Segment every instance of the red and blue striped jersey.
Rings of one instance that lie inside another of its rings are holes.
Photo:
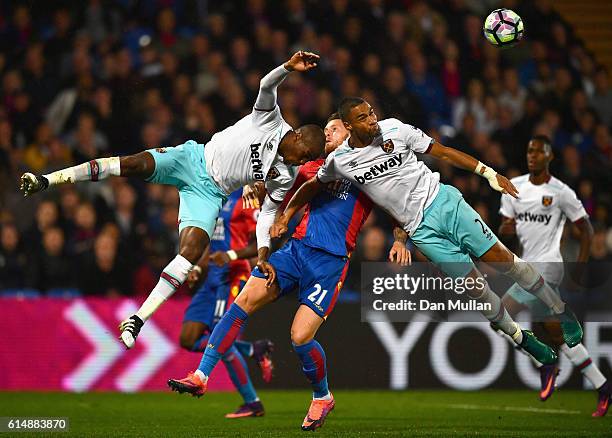
[[[354,250],[360,229],[370,213],[373,204],[369,197],[352,185],[348,180],[344,179],[328,183],[326,189],[313,198],[306,208],[304,215],[294,233],[293,237],[312,247],[318,248],[338,256],[347,256]],[[326,162],[321,159],[307,163],[301,167],[291,192],[287,196],[287,200],[306,181],[317,174],[318,169]]]
[[[248,245],[255,232],[259,210],[242,207],[242,188],[233,192],[223,206],[217,219],[216,226],[211,239],[210,248],[211,253],[217,251],[221,251],[236,250],[241,249]],[[213,263],[209,263],[208,281],[217,282],[224,282],[231,281],[234,276],[246,274],[248,278],[250,271],[250,265],[248,260],[237,260],[231,262],[223,267],[219,267]]]

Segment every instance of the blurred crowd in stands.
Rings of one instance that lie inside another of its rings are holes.
[[[596,226],[591,258],[610,261],[612,250],[612,167],[612,89],[609,70],[600,65],[553,8],[554,1],[398,0],[277,0],[208,1],[204,0],[89,0],[67,2],[1,1],[0,9],[0,289],[31,288],[41,291],[78,289],[85,295],[143,295],[153,287],[162,268],[177,253],[177,190],[114,177],[104,182],[62,186],[25,200],[18,191],[18,178],[25,171],[44,173],[102,156],[131,154],[147,148],[179,144],[190,138],[204,144],[212,135],[250,112],[262,76],[298,49],[312,50],[322,56],[318,68],[309,74],[292,74],[279,89],[279,101],[285,120],[293,126],[311,122],[323,125],[342,95],[359,95],[371,102],[379,118],[394,117],[421,128],[443,143],[473,154],[510,178],[526,172],[525,149],[531,134],[546,134],[552,139],[555,155],[553,174],[574,188]],[[427,157],[421,157],[442,174],[442,181],[454,184],[495,230],[499,222],[499,196],[478,176],[430,162]],[[493,7],[508,6],[524,17],[526,40],[508,51],[488,45],[482,35],[482,20]],[[349,286],[359,287],[359,261],[384,260],[392,239],[390,220],[378,209],[368,221],[355,256]]]

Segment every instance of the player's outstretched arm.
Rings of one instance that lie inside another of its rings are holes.
[[[316,67],[319,56],[310,52],[298,51],[290,59],[281,66],[274,69],[261,79],[259,92],[254,106],[255,110],[264,111],[270,111],[274,109],[276,105],[277,95],[277,88],[291,71],[297,71],[304,72]]]
[[[292,197],[283,213],[276,219],[270,230],[270,235],[272,238],[276,238],[280,237],[287,232],[289,222],[292,217],[318,193],[323,189],[324,184],[320,182],[315,175],[301,186]]]
[[[473,172],[487,179],[490,185],[494,190],[511,195],[515,198],[518,198],[518,191],[514,185],[504,176],[499,174],[491,168],[485,165],[473,157],[453,148],[445,146],[437,142],[434,142],[429,152],[429,154],[436,158],[446,162],[456,167]]]

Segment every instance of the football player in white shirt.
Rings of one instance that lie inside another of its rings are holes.
[[[316,176],[304,184],[295,194],[270,231],[273,238],[286,232],[289,219],[330,181],[345,178],[358,187],[392,216],[404,228],[420,251],[447,274],[453,276],[471,276],[478,287],[468,292],[470,297],[483,304],[483,315],[514,340],[519,345],[542,363],[551,364],[556,362],[557,356],[553,349],[540,341],[529,331],[522,330],[505,309],[499,297],[491,290],[484,279],[474,265],[471,256],[492,264],[546,304],[560,318],[565,342],[573,347],[581,341],[582,329],[572,312],[532,266],[519,258],[501,244],[476,211],[467,204],[457,189],[439,182],[439,174],[430,170],[423,162],[417,160],[415,152],[426,153],[436,158],[485,177],[493,189],[518,198],[517,190],[509,180],[469,155],[438,143],[418,129],[394,119],[378,120],[371,106],[362,98],[350,97],[340,102],[339,113],[351,136],[328,157]]]
[[[291,71],[305,72],[317,66],[319,56],[313,53],[298,51],[285,63],[271,71],[261,80],[259,92],[252,112],[233,125],[214,135],[205,146],[192,140],[175,147],[152,149],[130,156],[102,158],[44,175],[24,174],[21,178],[21,189],[26,196],[59,184],[101,180],[110,176],[139,177],[150,182],[173,185],[178,188],[180,200],[179,213],[179,253],[164,269],[157,284],[138,311],[120,324],[120,338],[127,348],[132,347],[144,323],[183,283],[208,246],[221,208],[228,196],[242,186],[260,181],[265,181],[267,193],[258,220],[256,231],[261,272],[269,272],[267,260],[270,239],[268,234],[278,207],[293,184],[298,166],[317,158],[323,153],[325,142],[323,130],[318,125],[306,125],[294,130],[283,119],[276,101],[278,86]]]
[[[550,174],[549,165],[553,158],[550,140],[544,136],[534,136],[527,145],[527,162],[529,173],[511,180],[522,195],[518,199],[502,194],[500,212],[503,219],[499,232],[501,238],[510,240],[516,236],[522,248],[522,258],[534,264],[538,268],[549,285],[557,292],[563,278],[563,260],[561,254],[561,239],[566,219],[569,219],[578,231],[580,246],[577,262],[581,264],[588,261],[593,230],[588,215],[579,199],[571,188]],[[565,354],[598,391],[598,403],[596,411],[591,414],[595,417],[605,416],[610,403],[611,386],[591,358],[581,342],[570,348],[564,341],[559,322],[548,308],[515,283],[503,297],[502,302],[512,317],[526,309],[530,309],[535,323],[541,325],[561,352]],[[555,381],[558,370],[557,364],[545,365],[535,361],[541,375],[541,385],[540,398],[543,402],[551,396],[555,388]]]

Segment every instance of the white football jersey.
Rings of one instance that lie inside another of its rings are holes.
[[[381,132],[370,145],[362,148],[353,148],[349,146],[348,139],[332,153],[327,158],[324,165],[319,169],[317,176],[320,181],[325,183],[340,179],[347,179],[372,199],[377,204],[384,209],[410,234],[418,227],[422,219],[424,209],[433,201],[439,190],[439,174],[430,170],[423,162],[417,160],[415,152],[423,153],[428,151],[434,140],[418,129],[392,118],[379,121]]]
[[[547,282],[559,285],[563,277],[563,261],[560,249],[560,243],[566,218],[573,222],[588,215],[581,202],[571,188],[553,176],[548,182],[540,185],[535,185],[529,181],[529,174],[511,179],[518,190],[520,198],[516,199],[508,195],[502,195],[501,199],[500,214],[506,217],[516,219],[516,232],[523,250],[522,257],[525,261],[533,262],[540,271]]]
[[[270,197],[280,203],[291,187],[297,175],[297,167],[286,165],[277,153],[279,144],[285,134],[292,129],[281,116],[280,108],[276,105],[272,111],[264,111],[254,110],[235,124],[215,134],[205,146],[204,151],[207,171],[209,175],[224,192],[228,195],[247,184],[253,183],[257,181],[265,181],[267,191]]]

